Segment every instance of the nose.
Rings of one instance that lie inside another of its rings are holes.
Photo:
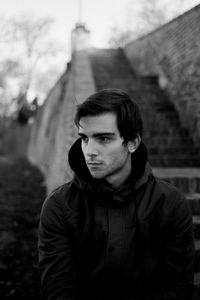
[[[96,142],[92,139],[89,139],[87,144],[86,147],[85,151],[86,155],[90,157],[91,156],[96,156],[98,155],[98,151]]]

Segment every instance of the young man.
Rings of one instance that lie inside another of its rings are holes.
[[[42,208],[39,229],[39,266],[41,277],[43,299],[54,300],[76,300],[81,299],[102,300],[187,300],[191,297],[193,286],[193,269],[194,245],[191,213],[187,202],[181,192],[171,185],[155,178],[147,159],[147,150],[142,140],[143,124],[139,109],[136,103],[132,101],[127,93],[118,89],[106,89],[93,94],[77,108],[75,119],[80,138],[72,146],[68,154],[69,163],[74,173],[73,180],[59,187],[48,196]]]

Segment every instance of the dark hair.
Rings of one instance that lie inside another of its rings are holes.
[[[109,112],[111,113],[115,113],[117,117],[117,123],[118,129],[122,138],[124,139],[124,143],[134,139],[138,133],[142,138],[143,130],[143,123],[139,107],[138,107],[137,103],[132,100],[126,92],[120,89],[109,88],[101,90],[89,96],[84,102],[77,106],[77,110],[75,116],[74,121],[77,127],[81,126],[80,125],[80,118],[88,116],[94,116]]]

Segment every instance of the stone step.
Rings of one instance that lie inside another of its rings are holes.
[[[183,157],[187,157],[191,159],[194,153],[199,160],[200,163],[200,161],[199,154],[197,150],[195,152],[195,149],[191,149],[191,146],[188,144],[184,143],[183,139],[182,142],[181,140],[182,144],[180,144],[180,140],[175,141],[174,137],[172,140],[170,136],[166,136],[168,137],[162,137],[162,139],[157,139],[153,140],[149,137],[148,139],[147,136],[144,140],[148,147],[148,151],[150,155],[157,155],[161,153],[165,155],[168,154],[168,156],[172,154],[173,156],[174,154],[178,160],[180,154]],[[159,148],[158,149],[158,144],[161,143],[162,143]],[[171,143],[173,140],[173,144]],[[177,156],[178,153],[178,158]]]
[[[196,272],[194,276],[194,292],[193,296],[191,300],[199,300],[200,298],[200,272]]]
[[[199,252],[198,248],[199,246],[197,242],[196,242],[195,246],[196,250],[195,262],[195,266],[194,283],[194,292],[193,296],[191,300],[199,300],[200,298],[200,268],[198,271],[198,267],[197,265],[196,267],[196,262],[198,266],[199,265],[199,257],[198,250]]]
[[[182,163],[182,165],[178,167],[180,168],[188,168],[187,164],[191,161],[197,162],[193,165],[191,165],[192,168],[196,168],[200,167],[200,161],[199,154],[195,151],[190,151],[189,147],[187,150],[182,144],[182,150],[180,147],[174,148],[170,148],[168,144],[165,144],[165,149],[163,145],[158,148],[158,147],[153,144],[150,147],[148,141],[144,144],[146,144],[148,148],[149,158],[151,160],[152,164],[152,166],[156,166],[152,163],[157,163],[160,161],[167,162],[167,160],[171,160],[179,162],[180,160]],[[169,167],[171,168],[177,168],[177,166],[173,164]],[[157,164],[157,168],[161,168],[165,167],[161,164],[159,167]]]
[[[178,168],[183,168],[181,167],[187,168],[200,167],[199,157],[195,156],[197,155],[192,155],[186,154],[182,156],[175,154],[167,154],[161,153],[155,156],[150,153],[149,156],[149,160],[152,166],[153,167],[158,168],[162,167],[169,168],[173,167]],[[162,147],[158,150],[162,151]]]
[[[180,168],[184,166],[186,168],[192,168],[195,166],[200,166],[199,160],[200,159],[195,156],[191,155],[189,159],[188,156],[182,157],[178,157],[178,159],[176,155],[168,155],[164,156],[162,153],[162,155],[156,156],[149,155],[149,161],[154,168],[160,168],[162,165],[162,168],[171,168],[172,166],[178,168]]]
[[[169,168],[163,168],[155,167],[153,168],[152,168],[155,175],[155,176],[160,178],[174,185],[182,191],[183,193],[190,194],[200,193],[200,168]]]
[[[200,272],[196,272],[194,276],[194,282],[195,286],[199,286],[200,288]]]
[[[195,240],[195,257],[194,266],[195,272],[200,272],[200,240]]]
[[[193,216],[193,221],[194,235],[196,239],[200,239],[200,216],[194,215]]]
[[[185,194],[186,198],[189,202],[190,206],[193,216],[200,216],[200,194],[196,193],[194,194]]]

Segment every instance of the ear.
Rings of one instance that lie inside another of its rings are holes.
[[[141,140],[141,138],[139,134],[137,134],[136,138],[133,140],[128,142],[127,147],[128,145],[128,150],[130,153],[134,153],[137,149],[140,144]]]

